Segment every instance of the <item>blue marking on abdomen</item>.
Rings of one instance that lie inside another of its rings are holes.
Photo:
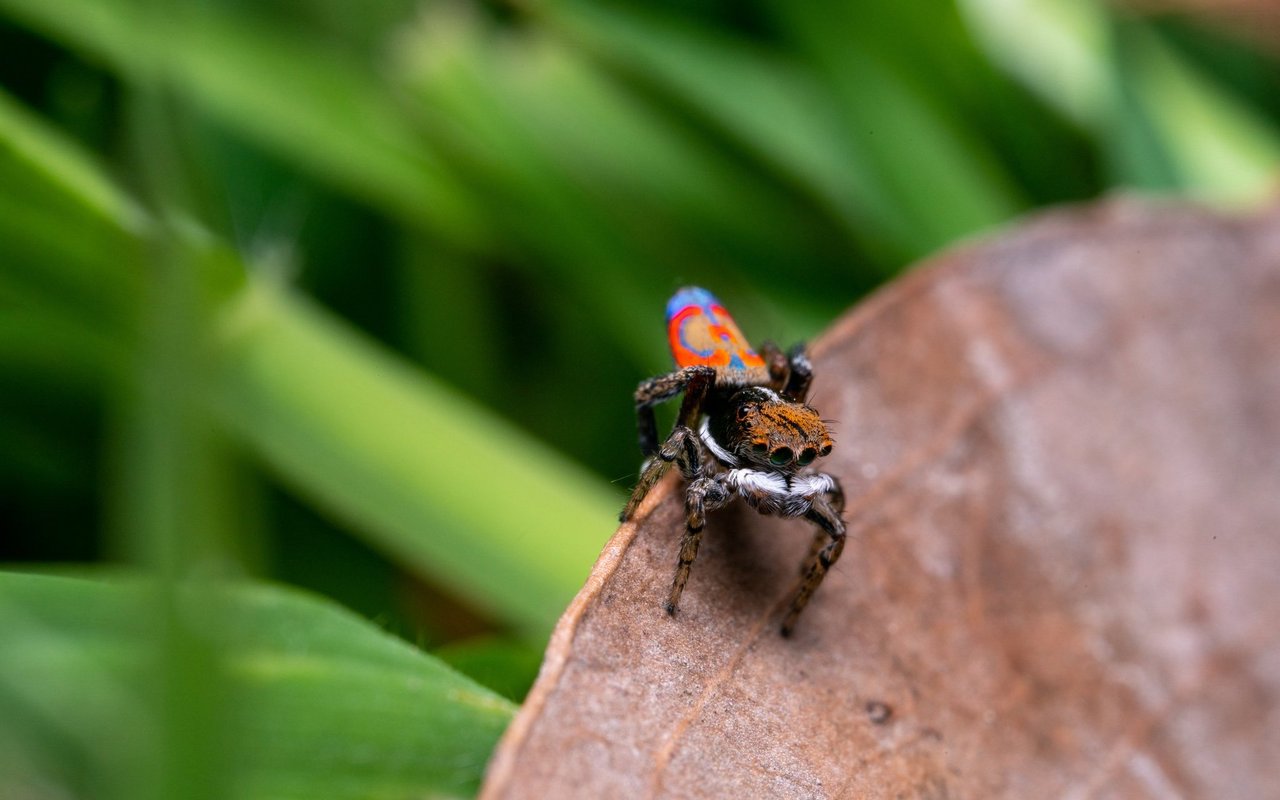
[[[702,307],[704,313],[711,314],[710,308],[713,304],[718,305],[719,301],[708,291],[700,287],[690,286],[679,289],[668,302],[666,309],[666,320],[668,325],[678,312],[689,305]]]

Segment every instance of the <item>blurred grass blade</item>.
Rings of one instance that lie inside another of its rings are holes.
[[[142,269],[140,240],[152,226],[142,209],[107,178],[101,167],[59,131],[50,126],[0,90],[0,252],[0,279],[14,295],[52,302],[46,307],[100,328],[123,325],[130,318],[141,286]]]
[[[488,210],[529,262],[558,279],[558,290],[599,321],[596,329],[643,364],[653,355],[655,314],[678,281],[723,270],[728,262],[772,261],[794,273],[812,268],[797,253],[812,245],[813,215],[786,192],[741,167],[715,140],[706,140],[616,85],[566,43],[533,27],[499,34],[467,7],[448,5],[434,7],[399,38],[397,79],[405,85],[425,131],[474,177],[475,190],[489,199]]]
[[[142,78],[169,86],[222,123],[315,174],[376,203],[400,218],[425,227],[451,241],[471,245],[479,241],[483,223],[465,188],[408,128],[372,70],[339,52],[285,30],[274,28],[206,3],[155,3],[127,0],[105,4],[91,0],[0,0],[0,11],[93,60],[103,60],[124,77]]]
[[[544,636],[580,586],[608,534],[621,501],[594,478],[520,432],[412,371],[344,324],[300,298],[273,292],[260,282],[224,314],[209,401],[217,404],[222,422],[320,506],[339,513],[357,533],[531,635]],[[203,243],[195,266],[204,274],[213,273],[225,291],[236,285],[223,274],[235,269],[229,252],[195,235]],[[107,254],[84,263],[86,287],[98,280],[108,289],[130,272]],[[29,189],[48,192],[57,163],[26,171]],[[58,193],[59,201],[83,217],[93,199],[82,192]],[[144,244],[116,227],[110,231],[137,252]]]
[[[226,424],[240,435],[288,481],[321,505],[347,519],[384,549],[482,607],[538,636],[545,635],[584,580],[610,529],[620,501],[581,469],[409,368],[305,300],[258,283],[228,313],[220,332],[220,390],[216,401]]]
[[[1222,203],[1250,205],[1273,197],[1280,173],[1280,129],[1266,121],[1196,69],[1144,26],[1135,26],[1125,36],[1132,51],[1126,61],[1133,71],[1125,77],[1131,88],[1130,96],[1150,129],[1154,131],[1178,176],[1177,188],[1183,188],[1200,197]]]
[[[189,587],[180,594],[180,615],[215,655],[225,690],[215,716],[226,751],[219,754],[230,796],[249,798],[338,798],[467,796],[475,792],[491,749],[515,711],[513,705],[427,656],[324,601],[275,587],[243,586],[233,588]],[[155,755],[153,686],[155,618],[149,587],[0,572],[0,712],[0,768],[0,796],[20,797],[37,788],[61,787],[63,793],[126,797],[138,788]]]
[[[0,161],[6,181],[0,184],[12,192],[17,188],[7,182],[16,178],[18,169],[28,170],[59,193],[76,197],[85,210],[95,217],[130,232],[139,233],[146,229],[147,221],[144,213],[131,198],[121,192],[103,176],[101,168],[67,138],[51,128],[6,93],[0,90],[0,140],[6,144],[0,151]]]
[[[547,7],[547,20],[573,42],[584,45],[594,57],[680,101],[682,107],[694,115],[704,117],[801,190],[816,198],[854,239],[879,247],[886,236],[898,257],[915,249],[906,230],[894,230],[895,216],[875,188],[872,168],[843,141],[840,126],[818,84],[796,65],[728,37],[656,13],[591,4],[567,3]]]
[[[1019,211],[1023,202],[999,162],[959,108],[952,107],[945,97],[900,63],[905,54],[892,59],[885,56],[886,47],[862,46],[857,32],[868,27],[863,6],[795,3],[774,5],[783,22],[823,78],[835,103],[847,145],[875,170],[872,190],[884,196],[892,208],[894,229],[912,246],[911,255],[923,256],[961,237],[1003,222]]]
[[[1080,125],[1097,130],[1106,122],[1113,99],[1111,85],[1112,76],[1107,59],[1111,35],[1106,8],[1096,0],[958,0],[958,6],[979,43],[995,63],[1030,88],[1059,111]]]
[[[961,0],[960,7],[993,60],[1063,113],[1090,129],[1110,157],[1116,179],[1148,189],[1184,190],[1210,201],[1228,204],[1254,204],[1272,194],[1280,167],[1280,131],[1180,57],[1140,21],[1116,18],[1096,0],[1038,0],[1027,4],[1000,0]]]

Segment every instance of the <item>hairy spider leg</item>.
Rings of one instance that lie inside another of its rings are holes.
[[[773,340],[766,340],[760,344],[758,350],[765,363],[769,378],[769,388],[780,392],[785,385],[790,371],[790,364],[786,353]]]
[[[700,410],[702,401],[714,382],[716,373],[714,367],[702,366],[690,366],[668,374],[648,379],[640,383],[634,395],[637,418],[639,444],[643,455],[648,458],[656,454],[659,448],[656,421],[653,409],[656,405],[684,392],[685,396],[677,423],[692,427],[696,419],[690,417],[686,412]],[[696,409],[690,409],[691,395]]]
[[[812,379],[812,368],[804,343],[796,343],[789,352],[788,359],[790,369],[788,379],[781,392],[782,396],[787,399],[798,402],[804,401],[808,395]]]
[[[686,464],[698,464],[698,439],[692,430],[701,412],[702,403],[714,383],[716,372],[712,367],[694,366],[644,381],[637,388],[635,395],[640,446],[646,457],[640,478],[629,500],[619,516],[622,522],[629,520],[646,495],[661,478],[682,449],[688,453]],[[684,396],[675,426],[662,448],[657,447],[656,428],[653,407],[683,391]],[[700,465],[696,474],[685,473],[685,478],[690,481],[700,476]]]
[[[790,636],[799,615],[808,604],[814,592],[823,581],[830,568],[839,558],[843,550],[846,538],[845,525],[839,514],[825,498],[816,498],[810,510],[804,514],[805,518],[819,526],[828,538],[827,542],[818,552],[802,582],[800,587],[781,626],[781,633],[785,638]]]
[[[801,562],[799,572],[802,577],[808,574],[820,551],[829,540],[829,534],[820,526],[814,534],[809,551],[805,559]],[[840,483],[833,478],[833,489],[826,494],[826,499],[836,514],[842,517],[845,506],[845,497]]]
[[[681,543],[676,570],[665,609],[669,615],[674,616],[698,551],[708,512],[719,509],[728,503],[733,496],[715,477],[705,478],[700,477],[690,483],[686,493],[686,529]]]
[[[785,354],[775,342],[765,341],[759,348],[767,367],[770,378],[769,388],[776,390],[784,399],[794,402],[803,402],[807,396],[812,380],[812,367],[806,352],[805,343],[797,343]]]

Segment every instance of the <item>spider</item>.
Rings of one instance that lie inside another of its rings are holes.
[[[728,313],[710,292],[694,286],[680,289],[667,304],[668,335],[677,370],[642,382],[635,393],[640,448],[645,457],[637,485],[620,516],[625,523],[673,463],[685,479],[685,529],[665,610],[674,617],[699,547],[707,513],[720,509],[738,495],[760,513],[804,518],[818,527],[801,571],[803,580],[781,625],[781,635],[790,637],[797,619],[845,547],[844,496],[836,477],[805,468],[831,452],[833,444],[824,421],[804,400],[812,379],[812,368],[802,344],[785,353],[768,341],[760,349],[764,357],[752,350]],[[684,395],[673,430],[660,447],[653,407],[680,394]]]

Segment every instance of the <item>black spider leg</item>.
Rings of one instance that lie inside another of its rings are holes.
[[[781,393],[784,398],[798,402],[803,402],[807,398],[812,380],[812,366],[807,354],[805,343],[798,343],[793,345],[788,355],[790,370],[787,381]]]
[[[784,399],[795,402],[803,402],[807,396],[812,380],[812,366],[809,360],[804,343],[796,343],[786,355],[774,342],[766,341],[760,346],[760,351],[770,375],[771,388],[777,389]]]
[[[702,403],[714,383],[716,373],[713,367],[695,366],[644,381],[635,391],[635,399],[640,447],[646,457],[639,480],[620,516],[622,522],[629,520],[644,498],[676,459],[682,447],[695,451],[694,460],[696,464],[697,437],[693,435],[692,428],[701,412]],[[657,445],[656,424],[653,407],[681,392],[685,394],[673,431],[661,449]],[[700,476],[700,472],[696,475],[685,474],[687,481]],[[686,438],[682,430],[690,435]]]
[[[810,510],[805,514],[805,518],[819,526],[827,538],[826,544],[818,551],[807,572],[781,626],[781,634],[785,637],[791,635],[798,617],[809,602],[814,592],[825,578],[827,573],[840,557],[844,547],[846,536],[845,526],[838,510],[824,497],[815,499]]]
[[[686,529],[681,543],[676,570],[665,609],[669,615],[674,616],[689,576],[692,564],[696,557],[705,525],[707,513],[719,509],[728,503],[732,495],[721,482],[721,476],[695,478],[691,481],[686,493]]]
[[[810,570],[820,551],[830,538],[825,529],[820,527],[815,533],[807,556],[800,564],[799,574],[804,577]],[[842,516],[845,506],[845,496],[841,486],[834,476],[827,476],[832,478],[834,485],[833,489],[826,493],[826,499],[836,514]]]
[[[677,424],[690,424],[694,421],[685,415],[689,410],[690,394],[697,395],[694,410],[700,410],[701,402],[706,392],[714,382],[715,370],[708,366],[691,366],[643,381],[634,392],[640,448],[646,458],[653,456],[659,449],[655,416],[653,409],[656,405],[669,399],[682,392],[686,395]]]
[[[790,368],[787,356],[777,344],[770,340],[765,340],[758,348],[770,377],[769,387],[780,392],[786,384]]]

